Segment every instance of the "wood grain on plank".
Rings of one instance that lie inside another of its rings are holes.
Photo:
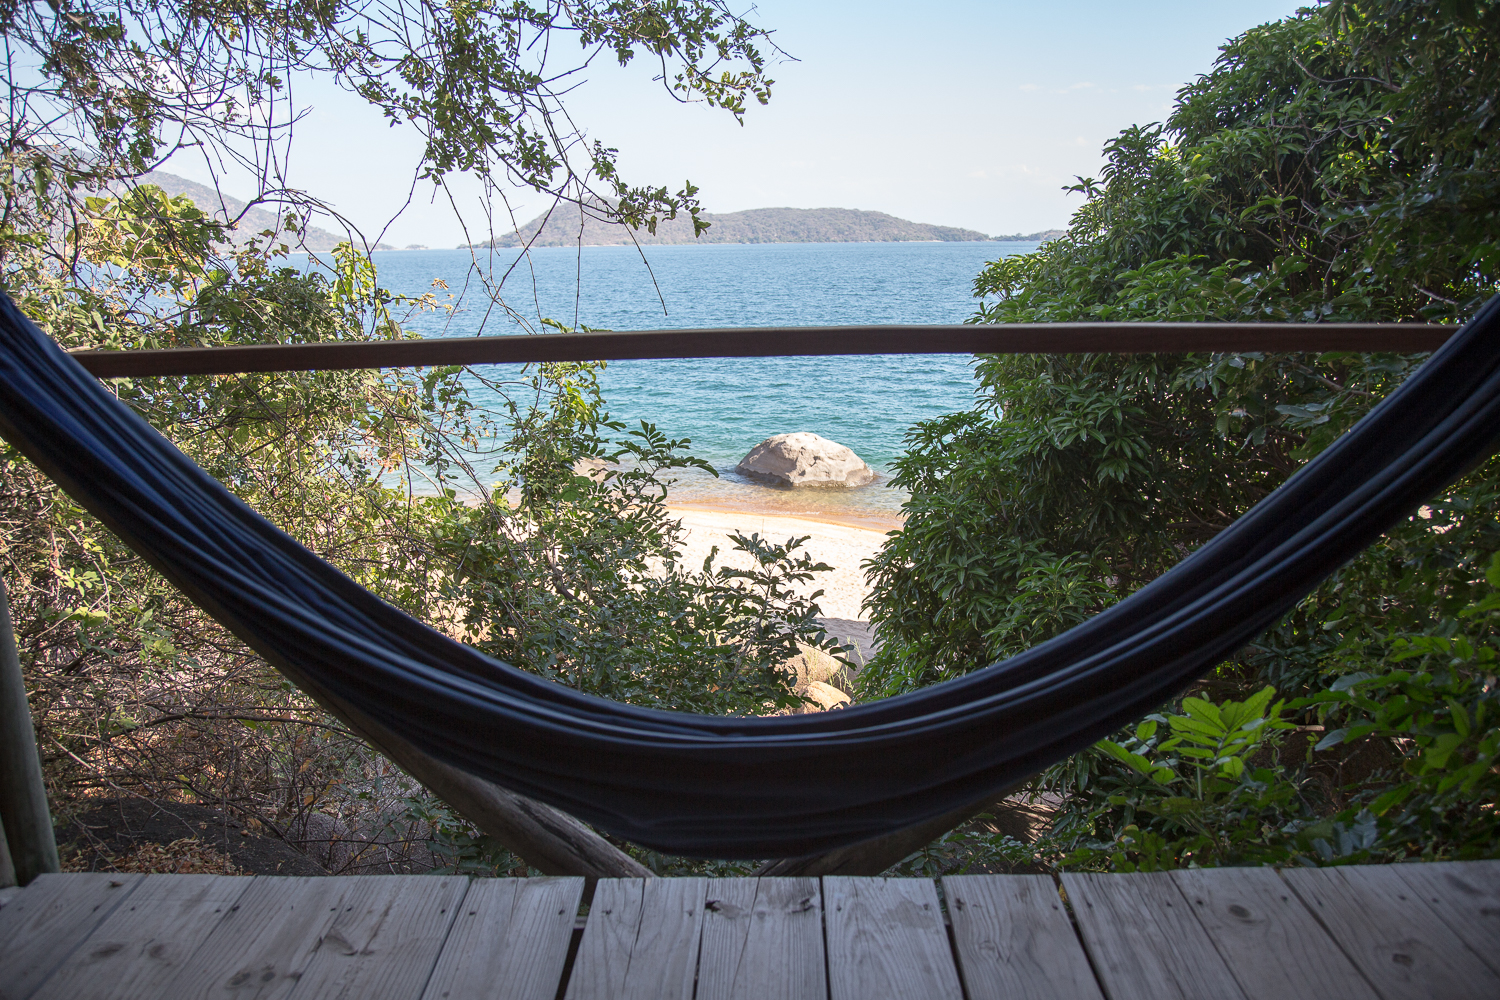
[[[969,1000],[996,1000],[1023,997],[1033,1000],[1101,1000],[1101,994],[1086,955],[1063,906],[1057,887],[1050,876],[1019,875],[1011,876],[949,876],[942,879],[963,980]]]
[[[905,1000],[916,996],[928,1000],[960,1000],[962,992],[933,882],[925,879],[899,879],[841,876],[825,876],[823,880],[828,966],[830,1000]]]
[[[232,998],[236,1000],[283,1000],[294,989],[311,961],[322,938],[342,910],[344,900],[363,879],[354,877],[299,878],[278,876],[258,876],[224,916],[196,952],[166,985],[162,994],[177,1000]]]
[[[1269,868],[1221,868],[1173,871],[1170,876],[1244,991],[1251,997],[1303,998],[1310,1000],[1377,1000],[1377,994],[1288,886]]]
[[[158,874],[144,876],[131,893],[107,916],[34,995],[39,1000],[152,1000],[163,996],[163,987],[189,959],[255,879],[235,876]]]
[[[468,878],[421,875],[383,875],[357,877],[337,915],[324,933],[310,962],[290,994],[291,1000],[419,1000],[468,887]]]
[[[138,884],[142,876],[134,874],[79,873],[40,875],[0,911],[0,1000],[25,1000]]]
[[[816,878],[772,878],[714,879],[707,888],[696,1000],[800,1000],[826,996],[826,981],[820,884]]]
[[[553,1000],[558,990],[585,881],[582,877],[522,879],[480,879],[473,882],[462,903],[423,996],[429,1000]]]
[[[1420,895],[1466,945],[1494,971],[1500,972],[1500,861],[1473,861],[1469,862],[1415,863],[1392,866],[1412,890]]]
[[[692,999],[705,899],[709,881],[702,878],[654,879],[599,879],[590,909],[584,934],[567,989],[568,1000],[688,1000]]]
[[[1500,997],[1500,978],[1471,952],[1432,908],[1404,881],[1395,866],[1344,866],[1318,869],[1291,869],[1281,872],[1284,879],[1327,928],[1353,962],[1386,1000],[1461,1000]]]
[[[1246,996],[1166,872],[1122,874],[1064,874],[1062,880],[1098,978],[1110,1000],[1188,1000],[1242,998]]]

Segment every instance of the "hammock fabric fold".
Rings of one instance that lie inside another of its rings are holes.
[[[706,858],[799,857],[885,835],[981,801],[1155,709],[1278,619],[1331,572],[1493,451],[1500,434],[1500,298],[1493,300],[1393,394],[1265,500],[1165,575],[1097,617],[1021,655],[910,695],[824,714],[767,718],[721,718],[643,709],[588,696],[525,673],[459,644],[377,599],[248,508],[118,400],[0,295],[0,433],[187,595],[300,686],[333,695],[451,765],[572,813],[605,830],[660,851]]]

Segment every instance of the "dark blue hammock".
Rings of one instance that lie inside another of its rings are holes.
[[[1156,708],[1279,618],[1334,570],[1491,452],[1500,436],[1500,299],[1496,299],[1360,423],[1253,509],[1168,573],[1089,622],[1011,659],[917,693],[825,714],[767,718],[720,718],[642,709],[581,694],[514,669],[441,635],[368,593],[240,502],[113,396],[5,300],[0,303],[0,433],[192,599],[300,686],[341,699],[442,761],[572,813],[611,833],[664,852],[705,857],[758,858],[808,855],[893,832],[962,808],[1031,775]]]

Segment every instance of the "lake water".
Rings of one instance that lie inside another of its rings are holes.
[[[970,283],[987,261],[1036,248],[1034,243],[864,243],[661,246],[645,248],[601,247],[539,249],[517,264],[516,251],[478,251],[479,263],[465,250],[389,251],[374,255],[380,284],[395,291],[419,295],[441,279],[458,299],[452,315],[428,314],[410,324],[428,337],[520,333],[541,329],[541,318],[611,330],[723,327],[958,323],[976,309]],[[611,361],[601,379],[612,417],[633,425],[644,418],[673,438],[691,438],[693,453],[719,469],[720,479],[688,472],[674,488],[671,501],[880,522],[895,516],[905,495],[880,482],[857,490],[775,490],[736,476],[732,469],[750,448],[772,434],[806,430],[847,445],[884,476],[902,450],[904,433],[916,421],[967,408],[974,397],[970,356],[887,356]],[[480,275],[500,291],[511,314],[493,304]],[[485,375],[498,380],[513,376],[515,366],[486,366]],[[491,390],[471,382],[471,394],[477,402],[494,402]]]

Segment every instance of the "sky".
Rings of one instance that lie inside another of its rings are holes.
[[[742,127],[725,111],[676,102],[651,80],[651,66],[618,67],[604,59],[568,98],[570,113],[591,137],[618,149],[621,172],[629,182],[679,188],[685,179],[697,184],[706,211],[726,212],[763,207],[838,207],[881,211],[915,221],[968,228],[992,235],[1063,227],[1081,199],[1060,189],[1078,177],[1098,174],[1103,143],[1127,126],[1164,120],[1178,88],[1210,69],[1221,44],[1236,33],[1291,13],[1300,5],[1286,0],[1163,0],[1135,3],[930,0],[926,3],[763,0],[749,14],[791,58],[772,65],[772,102],[748,109]],[[331,202],[372,240],[447,248],[485,236],[477,184],[456,181],[457,211],[446,198],[433,202],[430,184],[412,185],[422,146],[413,129],[389,127],[379,113],[325,81],[296,81],[295,99],[308,110],[290,147],[288,184]],[[164,168],[203,183],[213,179],[201,156],[186,150]],[[548,204],[534,192],[518,191],[511,202],[521,222],[538,215]],[[226,192],[243,198],[251,181],[231,174],[220,181]]]

